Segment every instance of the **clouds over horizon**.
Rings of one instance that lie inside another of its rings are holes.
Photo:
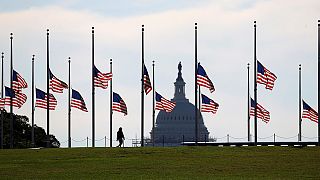
[[[291,136],[297,133],[298,64],[302,62],[303,72],[303,96],[312,107],[316,107],[317,68],[315,64],[317,60],[317,25],[320,3],[312,0],[304,2],[296,1],[232,1],[228,0],[218,1],[202,1],[193,5],[194,2],[183,4],[168,5],[165,1],[161,1],[163,5],[146,0],[130,2],[135,5],[106,2],[110,7],[98,4],[86,7],[79,1],[70,0],[62,4],[60,0],[49,4],[31,5],[27,7],[13,8],[7,5],[8,11],[0,9],[0,16],[2,27],[0,31],[0,50],[5,52],[5,75],[9,67],[9,33],[14,32],[14,68],[25,77],[30,85],[31,75],[31,55],[36,53],[36,85],[41,88],[45,88],[46,28],[50,28],[50,65],[53,72],[57,77],[67,81],[67,57],[72,56],[72,87],[80,91],[86,101],[89,110],[87,114],[73,110],[73,137],[78,138],[91,137],[91,90],[90,86],[91,74],[91,27],[95,26],[95,62],[100,71],[109,71],[109,58],[114,59],[114,90],[118,92],[127,103],[129,115],[125,117],[114,112],[114,134],[119,126],[123,126],[127,136],[133,138],[140,133],[140,98],[141,24],[145,24],[145,60],[151,74],[151,61],[156,60],[156,88],[164,97],[173,98],[173,84],[177,74],[177,63],[182,61],[187,96],[193,103],[194,22],[198,22],[198,57],[216,86],[216,92],[212,94],[204,90],[203,92],[217,101],[221,106],[217,115],[203,114],[205,123],[213,136],[222,137],[228,133],[240,137],[246,136],[246,123],[247,63],[253,64],[253,21],[257,19],[257,48],[258,58],[264,65],[278,76],[274,90],[270,92],[259,86],[259,102],[272,113],[270,124],[259,123],[259,133],[263,138],[275,132],[283,136]],[[109,102],[109,92],[97,88],[96,93],[96,137],[102,137],[109,134]],[[67,119],[66,102],[67,94],[57,95],[58,105],[57,111],[51,113],[51,131],[62,141],[67,138]],[[149,135],[151,127],[151,96],[146,96],[145,135]],[[116,8],[140,10],[136,6],[143,8],[142,13],[129,12],[122,15],[100,12],[109,8]],[[305,120],[303,126],[305,136],[316,136],[316,125]],[[45,127],[45,112],[37,109],[36,114],[36,124]],[[30,99],[24,107],[16,112],[30,116],[30,103]],[[95,11],[95,6],[99,6],[101,10]],[[160,6],[153,9],[148,6]],[[6,75],[6,84],[10,78]],[[26,93],[30,94],[29,88]]]
[[[79,11],[86,11],[92,13],[100,14],[104,16],[117,17],[137,16],[154,14],[155,13],[159,13],[170,10],[181,10],[190,9],[198,7],[201,8],[209,4],[213,5],[218,6],[227,10],[242,10],[247,9],[253,6],[258,2],[266,1],[264,0],[244,0],[240,1],[224,0],[215,1],[207,0],[188,0],[190,1],[178,0],[173,2],[169,0],[160,0],[156,1],[144,0],[123,0],[118,3],[114,3],[114,2],[110,0],[102,1],[90,1],[90,2],[83,0],[56,0],[50,1],[32,0],[27,3],[24,1],[19,2],[19,0],[14,2],[10,1],[5,1],[1,2],[0,12],[14,12],[36,8],[45,8],[49,6],[54,6],[61,7],[65,9]]]

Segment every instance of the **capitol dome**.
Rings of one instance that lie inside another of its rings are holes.
[[[174,98],[170,100],[177,103],[172,112],[168,113],[164,111],[160,111],[157,116],[156,121],[154,132],[152,131],[150,133],[152,139],[154,133],[154,138],[156,146],[161,144],[170,145],[180,145],[184,141],[186,142],[195,141],[195,106],[186,98],[185,93],[185,83],[182,77],[181,69],[182,69],[181,63],[179,63],[178,68],[178,76],[174,84],[175,88]],[[198,109],[198,141],[206,141],[209,135],[209,133],[205,125],[204,126],[203,118],[200,111]]]

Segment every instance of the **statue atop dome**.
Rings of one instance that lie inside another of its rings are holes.
[[[172,100],[176,102],[177,101],[188,101],[188,99],[186,99],[185,94],[185,84],[186,84],[183,79],[182,76],[182,69],[181,60],[178,65],[178,77],[176,78],[176,82],[174,83],[175,87],[175,89],[174,98]]]
[[[182,68],[181,61],[180,61],[178,65],[179,75],[181,72]]]
[[[182,70],[181,60],[178,65],[178,76],[176,80],[179,81],[177,80],[182,81],[183,81],[182,74],[181,70]]]

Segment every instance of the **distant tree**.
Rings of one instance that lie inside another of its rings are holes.
[[[14,133],[13,132],[14,142],[14,148],[28,148],[33,147],[32,144],[31,136],[32,126],[28,123],[30,119],[26,116],[24,116],[13,114],[14,123],[14,129],[13,127]],[[5,110],[1,110],[1,114],[0,118],[3,118],[4,128],[4,138],[3,142],[4,148],[10,148],[10,127],[11,113],[7,113]],[[41,127],[34,125],[35,140],[35,144],[34,147],[46,147],[47,145],[47,138],[45,130]],[[54,135],[50,135],[50,147],[56,148],[60,148],[60,143],[56,138]]]

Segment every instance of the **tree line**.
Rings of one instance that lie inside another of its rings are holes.
[[[35,143],[33,146],[31,136],[32,131],[32,127],[29,123],[29,119],[27,116],[21,115],[13,114],[13,135],[14,139],[13,146],[15,148],[23,148],[42,147],[46,147],[47,139],[46,133],[44,129],[40,127],[35,124],[34,127],[34,133]],[[1,112],[0,120],[3,120],[3,148],[5,149],[9,149],[10,147],[10,129],[11,113],[5,112],[7,111],[3,109]],[[58,148],[60,147],[60,143],[56,138],[54,135],[50,134],[50,147],[54,148]],[[0,124],[0,131],[1,129],[1,122]]]

